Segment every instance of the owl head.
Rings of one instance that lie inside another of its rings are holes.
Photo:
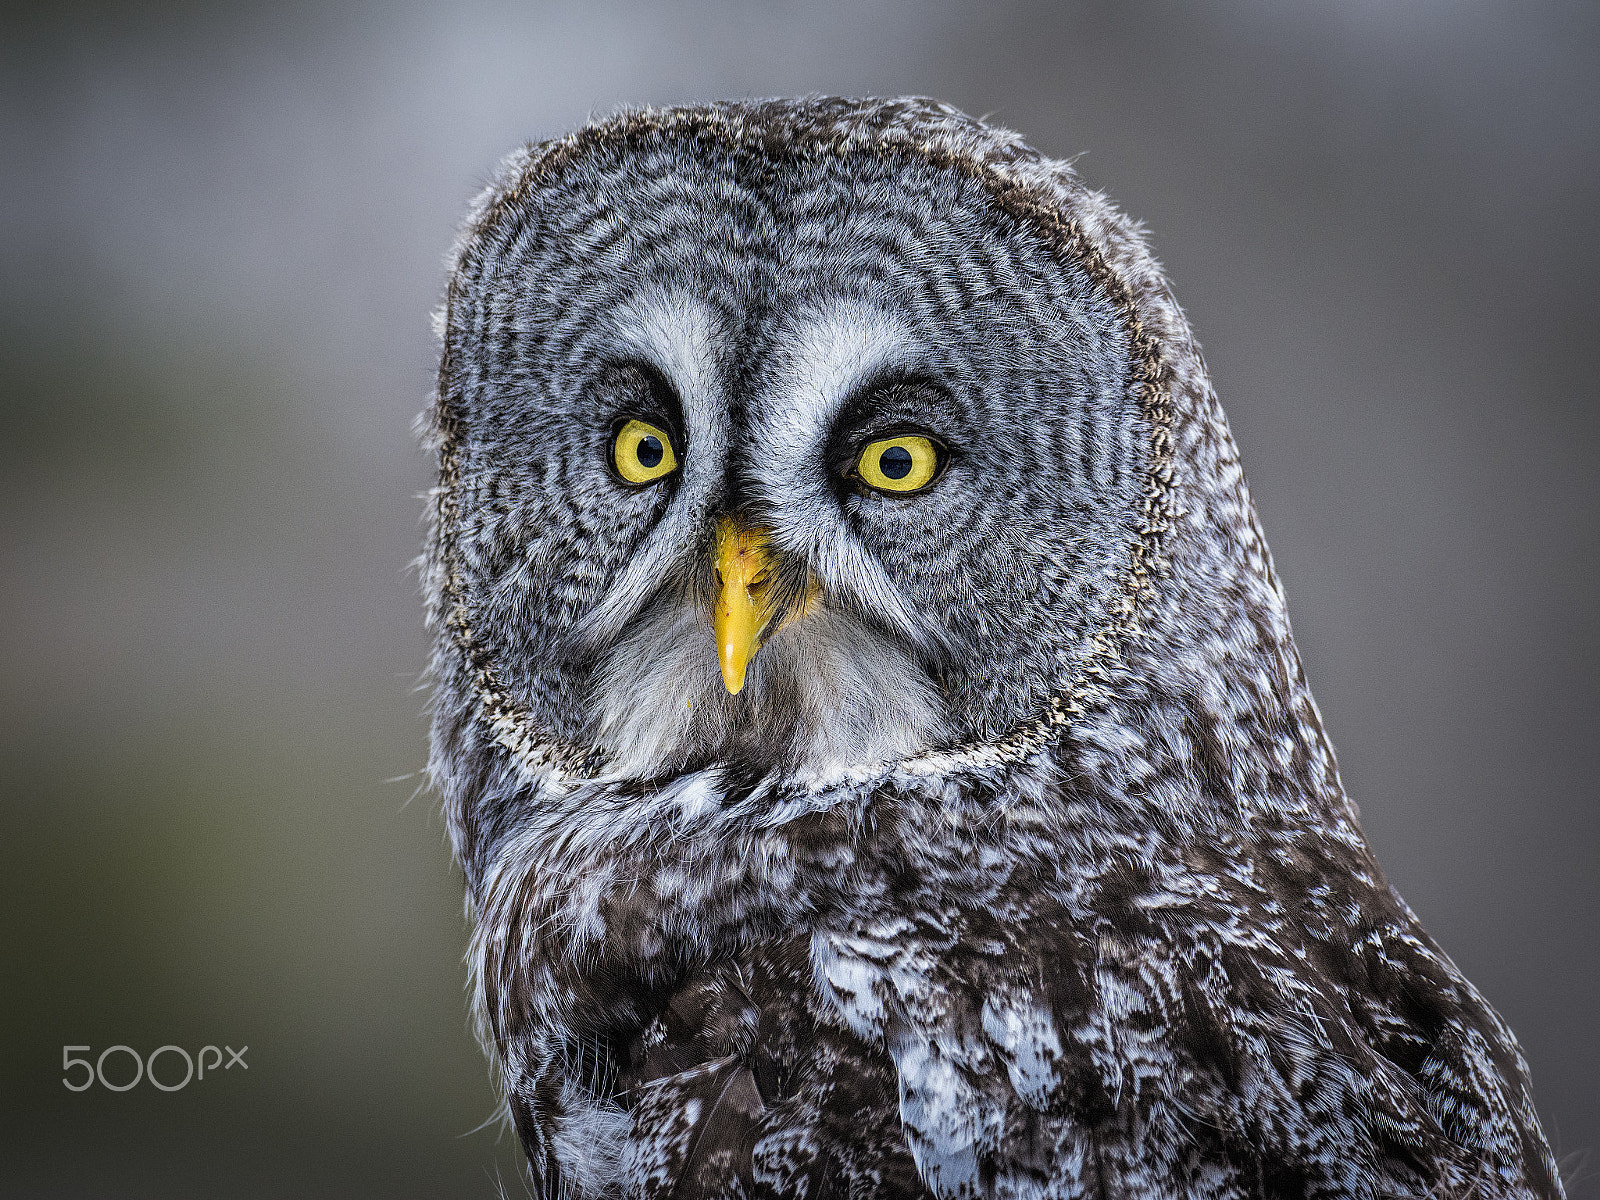
[[[522,769],[651,782],[713,765],[746,776],[824,779],[930,754],[1002,755],[1110,702],[1144,714],[1180,699],[1158,735],[1185,738],[1186,705],[1284,708],[1299,703],[1298,663],[1232,447],[1186,326],[1136,228],[1062,164],[934,102],[807,99],[627,113],[511,156],[474,207],[458,245],[441,322],[443,350],[432,428],[441,466],[427,570],[440,696],[435,751],[446,759],[492,743]],[[1265,674],[1235,695],[1194,696],[1227,657],[1258,659]]]

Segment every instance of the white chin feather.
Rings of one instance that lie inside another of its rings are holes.
[[[931,745],[944,717],[936,688],[920,666],[887,636],[824,604],[775,635],[752,660],[742,692],[729,696],[720,677],[709,619],[698,606],[678,602],[649,610],[604,658],[589,710],[594,740],[609,755],[609,772],[626,777],[650,777],[677,772],[686,765],[736,759],[782,767],[795,774],[827,778],[855,766],[907,757]]]

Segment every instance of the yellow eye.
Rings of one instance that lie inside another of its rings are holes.
[[[637,419],[631,419],[621,424],[615,435],[612,450],[613,463],[618,474],[630,484],[647,484],[663,478],[676,469],[677,462],[669,434],[657,427]]]
[[[915,492],[929,485],[939,473],[941,458],[938,447],[930,438],[914,435],[902,435],[875,441],[866,446],[857,461],[855,472],[864,483],[879,491],[899,493]]]

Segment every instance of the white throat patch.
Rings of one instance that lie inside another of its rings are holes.
[[[593,740],[608,756],[607,774],[648,779],[719,761],[741,760],[823,780],[853,767],[905,758],[927,747],[942,724],[942,708],[936,688],[921,667],[888,637],[826,604],[777,633],[753,659],[744,689],[736,697],[727,692],[720,676],[709,619],[698,605],[678,601],[644,613],[629,634],[608,653],[599,671],[590,709]]]

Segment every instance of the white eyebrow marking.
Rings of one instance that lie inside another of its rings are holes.
[[[753,443],[764,450],[750,465],[750,481],[772,519],[776,539],[784,548],[806,555],[826,586],[852,597],[914,644],[927,646],[938,634],[928,623],[914,618],[880,565],[840,520],[823,459],[828,435],[842,405],[854,391],[873,378],[927,360],[928,349],[911,327],[893,312],[859,299],[841,298],[831,304],[810,309],[780,329],[763,374],[767,384],[751,406]]]
[[[910,328],[894,314],[859,300],[841,300],[828,308],[814,310],[800,320],[788,324],[777,337],[766,374],[770,383],[759,405],[762,432],[775,444],[796,448],[808,444],[819,449],[841,405],[860,386],[876,375],[913,362],[922,346]]]
[[[632,296],[609,313],[609,322],[621,349],[656,368],[675,390],[681,402],[687,445],[678,448],[681,475],[673,501],[627,563],[610,582],[602,598],[573,630],[575,640],[593,646],[615,638],[660,584],[668,564],[697,539],[703,510],[723,478],[727,444],[724,358],[731,341],[724,319],[694,293],[662,288]]]
[[[721,319],[703,300],[692,294],[662,289],[635,295],[612,311],[610,325],[623,347],[656,368],[675,387],[683,403],[685,424],[708,427],[717,423],[711,419],[722,407],[718,384],[721,351],[728,341]]]

